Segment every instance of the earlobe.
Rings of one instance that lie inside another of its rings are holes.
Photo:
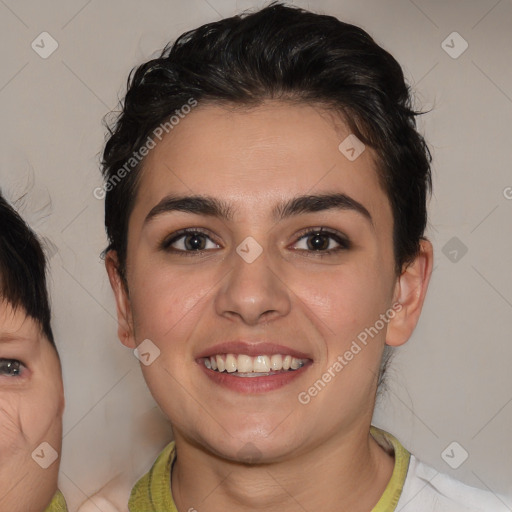
[[[132,348],[136,347],[133,330],[133,322],[131,309],[131,305],[126,285],[120,274],[119,267],[119,263],[116,251],[109,251],[106,255],[105,260],[105,264],[111,286],[115,296],[118,322],[118,339],[126,346]]]
[[[433,261],[433,248],[431,242],[423,238],[420,242],[420,250],[415,258],[403,271],[398,279],[395,287],[394,304],[400,304],[401,308],[393,308],[397,311],[395,316],[389,321],[386,337],[386,344],[393,346],[398,346],[403,344],[409,339],[417,324],[422,310],[432,271]]]

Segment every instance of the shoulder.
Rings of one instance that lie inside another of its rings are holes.
[[[504,496],[467,485],[419,461],[411,454],[408,472],[396,510],[402,512],[510,512],[509,503]]]

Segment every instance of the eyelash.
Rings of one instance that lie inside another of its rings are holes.
[[[336,231],[321,227],[316,228],[308,228],[299,234],[296,243],[301,240],[306,238],[306,239],[314,235],[318,235],[327,236],[336,242],[339,246],[335,248],[324,251],[320,251],[306,250],[316,257],[320,257],[320,258],[333,255],[333,254],[348,250],[352,247],[352,245],[348,238],[347,238]],[[299,249],[300,251],[304,251],[304,249]]]
[[[300,249],[294,249],[298,251],[310,252],[315,257],[325,257],[341,251],[347,250],[351,248],[351,243],[348,239],[337,232],[321,227],[316,228],[308,228],[299,234],[295,245],[301,240],[316,235],[326,235],[340,245],[339,247],[323,251],[319,251]],[[188,234],[205,236],[218,245],[211,237],[211,234],[205,230],[197,228],[186,228],[175,233],[163,240],[160,244],[160,249],[178,254],[182,256],[188,257],[207,252],[212,249],[190,250],[173,249],[171,246]]]
[[[185,228],[174,233],[165,239],[163,241],[160,245],[161,249],[178,254],[182,256],[188,257],[207,252],[204,248],[203,250],[189,251],[177,249],[172,248],[171,245],[182,238],[186,235],[191,234],[193,235],[198,234],[203,235],[209,238],[213,241],[210,233],[204,230],[197,228]]]
[[[21,377],[23,372],[26,368],[24,364],[20,361],[15,359],[0,358],[0,377],[4,376],[3,370],[9,370],[12,364],[14,363],[15,369],[19,372],[13,375],[6,374],[5,376],[10,377]]]

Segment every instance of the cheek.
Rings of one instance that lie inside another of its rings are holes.
[[[64,395],[60,364],[57,357],[52,348],[48,348],[47,352],[42,356],[37,372],[35,372],[31,390],[25,398],[21,416],[23,427],[32,432],[30,438],[38,445],[44,441],[50,443],[58,451],[60,446],[62,431],[62,417],[64,409]]]
[[[58,464],[54,461],[48,469],[41,469],[32,455],[41,443],[46,441],[60,454],[62,431],[60,421],[50,421],[49,414],[54,417],[55,407],[49,403],[45,405],[43,395],[39,393],[30,393],[25,389],[23,393],[1,390],[0,398],[0,495],[4,496],[2,500],[2,510],[40,510],[40,505],[50,500],[57,487]],[[19,485],[12,487],[15,481]],[[48,450],[46,454],[51,455]]]
[[[36,399],[31,401],[30,406],[25,406],[22,412],[22,425],[29,433],[28,437],[37,445],[44,441],[49,442],[56,449],[60,446],[62,429],[63,395],[59,393],[58,388],[49,387],[40,390]]]
[[[58,392],[58,388],[38,386],[36,390],[26,390],[21,394],[3,398],[0,402],[0,445],[4,454],[4,448],[14,453],[22,451],[31,453],[42,441],[48,442],[56,449],[60,448],[62,428],[62,407],[63,399],[62,394]]]
[[[297,274],[294,278],[293,291],[297,296],[314,314],[324,325],[330,338],[344,340],[349,336],[356,335],[360,330],[373,323],[386,308],[387,297],[378,272],[369,265],[359,267],[355,266],[339,267],[334,271],[315,274],[303,275]]]
[[[0,391],[0,451],[2,454],[2,458],[9,455],[13,456],[17,454],[21,451],[25,452],[27,449],[27,441],[24,437],[20,415],[21,411],[20,397],[16,394],[11,392]]]
[[[171,331],[178,330],[189,323],[190,319],[196,315],[196,311],[201,309],[201,302],[207,300],[215,282],[215,277],[211,271],[201,270],[193,266],[173,267],[172,270],[161,266],[155,266],[152,271],[144,270],[133,276],[129,284],[134,326],[138,343],[147,337],[158,344],[158,340],[168,338]]]

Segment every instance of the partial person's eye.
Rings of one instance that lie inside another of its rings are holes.
[[[166,238],[162,244],[163,249],[173,252],[199,252],[214,249],[220,249],[219,245],[213,241],[209,235],[202,231],[194,228],[188,228],[179,231]]]
[[[20,376],[23,371],[25,367],[21,361],[14,359],[6,359],[0,358],[0,376],[6,376],[15,377]]]
[[[337,252],[349,249],[352,246],[349,240],[338,232],[327,230],[324,228],[315,228],[313,229],[309,229],[300,236],[294,247],[295,250],[307,251],[312,252],[317,252],[319,256],[329,255]]]

